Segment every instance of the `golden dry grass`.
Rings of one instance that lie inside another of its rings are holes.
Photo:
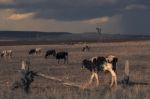
[[[41,45],[36,45],[4,46],[0,46],[0,50],[8,49],[12,49],[14,51],[12,59],[4,60],[6,59],[0,59],[0,99],[149,99],[150,95],[150,60],[149,62],[150,56],[150,41],[134,41],[130,42],[124,42],[102,43],[92,43],[88,44],[91,48],[91,52],[83,52],[81,51],[84,44],[79,44],[69,45],[65,44]],[[122,84],[118,84],[117,88],[109,88],[110,81],[111,77],[109,73],[108,74],[100,73],[100,87],[93,87],[94,85],[87,89],[81,89],[73,87],[67,87],[62,85],[61,83],[45,79],[40,77],[36,77],[34,82],[32,83],[30,92],[28,95],[23,92],[19,89],[14,91],[10,90],[10,86],[14,81],[19,79],[20,75],[18,71],[21,67],[21,59],[25,59],[29,58],[28,52],[30,48],[34,48],[36,47],[41,47],[43,54],[36,56],[31,56],[30,58],[32,66],[31,65],[32,70],[40,72],[49,75],[57,77],[65,81],[68,81],[80,84],[83,86],[86,84],[90,77],[90,72],[86,70],[81,71],[81,62],[84,58],[88,58],[99,55],[99,56],[116,55],[119,59],[118,68],[118,81],[122,81],[124,69],[125,60],[129,60],[130,64],[130,79],[133,83],[129,86],[123,87]],[[47,49],[55,49],[58,51],[69,51],[69,64],[63,64],[63,62],[58,65],[56,60],[52,58],[45,60],[44,58],[44,54]]]

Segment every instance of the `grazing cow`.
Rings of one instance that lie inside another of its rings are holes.
[[[118,58],[116,56],[110,55],[106,57],[107,62],[112,64],[112,69],[116,72],[117,72],[116,68],[118,60]]]
[[[6,50],[5,50],[1,52],[1,57],[6,57],[7,55],[7,54]]]
[[[90,71],[92,72],[91,78],[90,79],[89,84],[91,84],[95,76],[97,83],[97,87],[99,85],[99,81],[98,74],[99,71],[109,71],[111,73],[112,77],[112,81],[110,86],[111,88],[114,83],[115,83],[116,86],[117,84],[117,77],[115,72],[116,68],[114,70],[113,64],[112,60],[110,63],[108,60],[109,59],[104,57],[100,57],[96,56],[98,57],[91,57],[93,58],[86,60],[88,59],[84,59],[82,62],[82,68],[86,68]],[[116,65],[114,66],[116,67]]]
[[[1,53],[1,57],[7,57],[5,56],[12,57],[12,50],[3,50]]]
[[[48,58],[46,57],[53,55],[51,56],[55,56],[56,55],[56,51],[53,49],[46,51],[45,58],[46,59]]]
[[[30,49],[29,53],[30,54],[28,55],[37,54],[41,53],[41,48],[37,48],[33,49]]]
[[[91,78],[90,79],[89,84],[91,84],[95,76],[97,83],[97,87],[99,84],[98,72],[103,70],[103,65],[106,61],[105,57],[94,57],[90,59],[84,59],[82,62],[82,69],[85,68],[92,72]]]
[[[57,52],[55,58],[56,56],[56,58],[58,61],[59,64],[60,59],[64,59],[64,63],[66,63],[66,60],[68,63],[68,52]]]
[[[90,47],[86,45],[86,46],[82,48],[83,53],[85,51],[89,51],[90,49]]]
[[[36,52],[36,50],[34,49],[30,49],[29,54],[29,55],[37,53]]]
[[[40,48],[35,48],[36,54],[40,53],[38,54],[40,54],[42,49]]]

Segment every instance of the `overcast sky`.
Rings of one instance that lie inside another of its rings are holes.
[[[150,34],[150,0],[0,0],[0,30],[14,30],[41,31],[47,31],[51,32],[53,31],[70,32],[74,33],[89,32],[94,32],[96,31],[95,27],[101,27],[103,33],[110,33],[131,34]]]

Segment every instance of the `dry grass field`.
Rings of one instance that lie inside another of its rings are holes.
[[[148,40],[146,41],[136,41],[124,42],[102,43],[91,43],[87,44],[92,48],[89,52],[83,52],[81,51],[84,44],[78,44],[70,45],[64,44],[42,45],[30,45],[8,46],[0,46],[0,50],[11,49],[13,50],[13,59],[4,59],[0,58],[0,99],[150,99],[150,41]],[[24,93],[21,89],[17,89],[12,91],[10,88],[13,82],[19,79],[20,75],[18,71],[21,67],[21,59],[26,59],[30,57],[31,65],[32,63],[31,69],[34,71],[40,72],[47,75],[56,77],[61,79],[66,82],[72,82],[83,85],[87,83],[91,75],[91,73],[87,70],[81,70],[81,61],[86,58],[90,58],[94,56],[106,56],[109,55],[116,55],[119,59],[117,70],[118,82],[122,80],[123,77],[125,61],[129,59],[130,67],[130,80],[132,81],[132,85],[123,87],[123,86],[120,82],[117,87],[109,88],[111,77],[110,73],[105,74],[104,72],[99,73],[100,79],[100,83],[99,87],[90,86],[84,90],[76,87],[67,86],[63,86],[62,83],[46,79],[39,77],[35,77],[35,81],[31,85],[30,93],[28,94]],[[56,49],[56,51],[69,51],[69,64],[64,64],[61,61],[59,65],[56,60],[51,56],[48,60],[44,59],[44,55],[47,49]],[[28,52],[30,48],[42,47],[42,54],[36,56],[34,55],[29,57]]]

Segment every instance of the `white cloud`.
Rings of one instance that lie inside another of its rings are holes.
[[[106,16],[102,17],[93,19],[87,20],[82,21],[82,22],[90,24],[101,24],[102,25],[108,23],[110,21],[110,17]]]
[[[8,19],[13,20],[21,20],[33,17],[34,13],[24,13],[22,14],[12,14],[12,15],[8,17]]]

